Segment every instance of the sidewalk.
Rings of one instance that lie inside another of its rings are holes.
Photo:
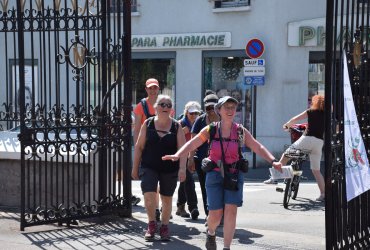
[[[163,242],[159,240],[152,242],[145,242],[143,236],[146,229],[146,214],[143,205],[133,207],[132,218],[122,218],[115,216],[106,216],[102,218],[96,218],[79,221],[79,225],[68,228],[64,225],[59,227],[56,224],[28,227],[24,231],[20,231],[19,214],[18,210],[0,207],[0,249],[127,249],[174,249],[178,250],[199,249],[205,249],[205,236],[204,216],[196,221],[179,217],[174,214],[170,224],[171,242]],[[247,226],[238,226],[234,237],[232,250],[247,249],[282,249],[286,250],[295,249],[321,249],[313,247],[312,242],[320,242],[322,238],[307,234],[303,238],[302,233],[292,232],[287,238],[287,233],[270,227],[251,228],[249,223],[241,223],[242,219],[251,218],[258,215],[253,213],[248,216],[240,216],[238,224]],[[253,191],[245,196],[258,202],[256,198],[249,197],[255,194],[252,189],[259,191],[261,187],[272,190],[268,192],[276,201],[268,197],[269,203],[263,200],[263,207],[271,205],[273,209],[268,214],[274,219],[286,215],[291,218],[292,211],[281,209],[281,195],[277,195],[272,191],[276,186],[260,184],[264,179],[268,178],[268,166],[256,169],[250,169],[246,176],[249,187],[246,189]],[[224,228],[220,227],[217,232],[218,237],[217,241],[218,249],[222,249],[223,245],[222,232]],[[308,212],[320,208],[303,200],[304,207],[310,206]],[[308,168],[304,167],[304,174],[310,180],[314,180]],[[303,188],[302,191],[303,197],[308,197]],[[245,214],[246,207],[239,211]],[[263,222],[262,217],[256,220]],[[313,184],[309,188],[317,188]],[[248,208],[253,207],[250,202]],[[298,238],[300,246],[296,244]],[[299,213],[295,210],[294,214]]]
[[[158,239],[153,242],[145,242],[143,238],[144,232],[146,228],[146,218],[142,213],[143,207],[134,207],[133,218],[122,218],[114,216],[108,216],[81,221],[78,226],[68,228],[64,226],[59,227],[55,224],[49,225],[30,227],[26,228],[24,232],[19,231],[19,216],[20,215],[0,207],[0,249],[25,249],[29,250],[36,249],[174,249],[178,250],[201,249],[205,249],[205,233],[204,218],[197,221],[185,220],[178,216],[174,216],[170,223],[171,237],[171,242],[163,242]],[[249,239],[259,237],[254,233],[240,229],[236,230],[234,243],[231,249],[267,249],[267,248],[249,245],[252,241]],[[222,228],[218,230],[217,236],[221,236],[217,239],[218,249],[222,249]]]

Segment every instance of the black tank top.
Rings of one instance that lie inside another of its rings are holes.
[[[144,149],[142,153],[141,168],[150,168],[155,170],[159,172],[175,172],[179,170],[179,161],[172,161],[168,160],[164,161],[160,158],[165,155],[171,155],[177,153],[177,134],[178,124],[173,118],[170,131],[161,138],[155,128],[154,121],[154,117],[152,117],[147,120],[147,124],[146,141]]]
[[[307,122],[308,120],[308,126],[305,132],[305,135],[308,136],[313,136],[320,139],[323,139],[324,130],[325,128],[324,123],[325,119],[324,112],[325,111],[308,109],[307,112],[308,117]]]

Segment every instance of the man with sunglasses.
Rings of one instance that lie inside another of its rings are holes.
[[[214,107],[217,103],[219,98],[214,94],[207,94],[203,100],[205,109],[205,113],[198,117],[194,123],[192,127],[191,134],[192,132],[192,137],[196,136],[202,129],[208,125],[213,122],[219,121],[219,116],[214,112]],[[201,163],[203,159],[208,156],[208,149],[209,145],[206,141],[203,145],[198,148],[195,152],[191,152],[189,158],[189,165],[192,165],[192,162],[194,162],[200,185],[201,189],[204,208],[206,215],[208,216],[207,196],[206,192],[205,183],[206,174],[201,168]]]

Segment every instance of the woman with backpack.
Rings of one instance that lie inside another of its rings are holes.
[[[177,179],[181,182],[185,181],[186,175],[185,168],[186,160],[186,156],[182,157],[179,162],[162,161],[162,156],[169,154],[174,154],[185,142],[185,135],[178,122],[170,116],[173,103],[172,99],[166,95],[159,95],[155,104],[156,116],[146,119],[141,127],[135,147],[132,174],[134,180],[141,179],[141,187],[144,197],[144,201],[148,219],[148,227],[144,237],[148,241],[153,240],[157,231],[156,212],[156,195],[158,183],[162,204],[161,226],[159,230],[161,240],[168,241],[170,236],[168,226],[171,214],[172,206],[172,197],[175,191],[177,184]]]
[[[243,172],[247,171],[247,167],[244,160],[239,158],[240,143],[242,143],[271,164],[277,170],[281,171],[281,165],[268,150],[251,135],[250,132],[241,125],[234,122],[238,101],[231,96],[226,96],[219,99],[218,103],[214,106],[221,119],[220,122],[210,124],[203,129],[191,140],[182,147],[174,154],[162,157],[163,160],[169,160],[176,161],[183,158],[189,152],[194,150],[210,139],[212,133],[214,137],[210,143],[209,157],[203,160],[202,166],[203,170],[207,171],[206,180],[206,184],[207,198],[209,213],[207,220],[208,224],[206,244],[206,249],[217,249],[215,235],[216,229],[220,222],[223,215],[224,217],[224,249],[229,249],[235,232],[236,222],[237,208],[243,205],[243,185],[244,179]],[[240,139],[238,130],[242,132]]]

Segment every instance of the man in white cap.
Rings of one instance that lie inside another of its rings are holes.
[[[195,166],[194,162],[187,161],[186,179],[185,182],[181,182],[178,191],[177,209],[176,214],[182,217],[190,217],[194,220],[197,220],[199,215],[197,194],[196,193],[194,180],[192,174],[195,170]],[[191,132],[192,127],[196,119],[201,113],[201,107],[199,103],[195,101],[190,101],[184,106],[183,118],[179,121],[182,127],[185,134],[186,141],[190,140],[192,135]],[[185,207],[186,202],[187,203],[190,214],[186,212]]]

